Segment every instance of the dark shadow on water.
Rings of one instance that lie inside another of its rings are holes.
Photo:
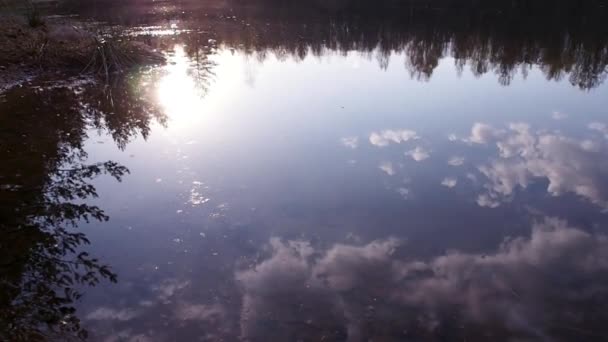
[[[87,337],[73,306],[82,295],[87,286],[94,286],[103,280],[117,282],[117,276],[108,265],[88,254],[85,248],[90,242],[84,234],[78,231],[78,225],[91,220],[108,221],[109,217],[98,206],[86,204],[86,200],[97,197],[97,192],[91,181],[100,175],[108,175],[119,181],[129,172],[127,168],[112,161],[87,164],[87,153],[82,149],[89,129],[94,128],[108,131],[121,148],[137,134],[147,135],[151,121],[156,118],[162,122],[162,118],[142,101],[135,101],[127,79],[118,80],[111,89],[95,84],[72,85],[32,88],[20,88],[6,94],[6,99],[0,105],[0,222],[0,341],[33,341],[53,339],[67,340]]]

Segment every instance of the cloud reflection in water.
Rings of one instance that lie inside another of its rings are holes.
[[[515,193],[517,189],[525,189],[540,178],[548,182],[546,190],[551,196],[558,196],[568,193],[573,193],[604,209],[608,209],[608,188],[604,181],[605,177],[608,173],[608,164],[605,160],[607,149],[606,142],[602,140],[577,139],[569,137],[557,132],[533,131],[529,125],[524,123],[509,124],[508,130],[500,130],[487,125],[475,124],[472,137],[476,137],[475,128],[483,127],[483,138],[477,141],[485,143],[494,142],[498,150],[498,157],[482,165],[478,169],[488,179],[485,187],[488,191],[477,199],[479,204],[494,207],[501,201],[509,200]]]
[[[600,336],[594,325],[608,317],[601,311],[589,309],[608,294],[608,237],[601,234],[592,234],[555,218],[545,218],[533,226],[529,237],[506,238],[495,251],[484,253],[451,252],[425,260],[400,257],[407,245],[403,240],[389,238],[362,245],[335,244],[326,250],[314,247],[307,241],[284,241],[274,238],[270,240],[271,256],[252,268],[236,272],[236,278],[243,290],[241,321],[242,338],[253,341],[272,340],[287,340],[296,333],[314,340],[324,339],[356,341],[385,337],[388,341],[425,337],[435,341],[440,335],[449,339],[466,338],[523,339],[548,340],[575,330],[579,336]]]

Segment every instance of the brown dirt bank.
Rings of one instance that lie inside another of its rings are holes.
[[[48,72],[59,72],[67,74],[89,73],[106,79],[115,73],[124,71],[136,66],[164,63],[164,57],[143,43],[104,33],[94,33],[90,28],[70,22],[51,23],[35,28],[30,27],[23,19],[16,17],[0,17],[0,89],[25,77]]]

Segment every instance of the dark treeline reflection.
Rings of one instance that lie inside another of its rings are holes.
[[[373,2],[360,3],[356,8],[346,8],[339,11],[320,10],[318,6],[296,4],[285,0],[271,5],[229,5],[212,7],[188,4],[165,4],[140,8],[131,12],[132,7],[111,7],[111,13],[98,7],[85,9],[85,15],[130,26],[151,25],[168,26],[169,21],[180,20],[179,28],[192,29],[186,38],[189,52],[200,53],[196,47],[207,48],[207,39],[200,39],[200,35],[210,35],[220,44],[264,58],[269,52],[281,58],[303,59],[310,55],[321,56],[333,51],[345,54],[350,51],[357,51],[377,59],[381,68],[387,68],[391,54],[403,53],[405,66],[416,79],[429,80],[442,58],[453,57],[458,71],[471,71],[474,75],[495,74],[501,84],[506,85],[519,73],[526,74],[532,66],[540,67],[548,80],[568,80],[572,85],[585,89],[595,88],[605,80],[608,60],[608,27],[604,22],[608,8],[600,2],[566,2],[554,6],[542,1],[529,2],[511,1],[508,9],[483,6],[475,8],[464,6],[454,7],[449,1],[435,2],[407,2],[399,6]]]
[[[87,333],[81,326],[72,303],[81,297],[83,287],[93,286],[103,279],[115,281],[117,276],[108,267],[81,248],[90,242],[85,235],[77,230],[79,222],[92,220],[107,221],[109,217],[97,206],[85,204],[84,200],[98,196],[90,180],[105,173],[118,180],[128,172],[127,168],[114,162],[86,163],[87,155],[82,147],[90,128],[108,130],[121,148],[135,134],[147,134],[154,112],[141,107],[143,101],[135,101],[127,81],[123,80],[108,88],[92,84],[75,83],[45,88],[20,88],[9,93],[4,101],[0,102],[0,211],[0,341],[33,341],[53,339],[67,340],[87,337]]]
[[[513,14],[505,16],[495,14],[465,13],[460,14],[443,11],[417,11],[363,15],[348,13],[325,15],[287,15],[295,10],[270,17],[259,11],[247,12],[237,19],[246,23],[242,29],[247,32],[234,31],[226,26],[219,26],[218,39],[223,43],[263,57],[269,52],[284,58],[304,59],[309,54],[321,56],[331,50],[345,54],[349,51],[356,51],[376,57],[381,68],[387,68],[391,54],[402,52],[405,56],[404,64],[414,78],[428,80],[443,57],[452,56],[459,71],[470,69],[475,76],[490,73],[496,74],[501,84],[507,85],[518,72],[526,73],[532,66],[538,66],[549,80],[568,79],[570,83],[583,89],[589,89],[597,86],[605,80],[608,60],[608,32],[605,25],[591,19],[586,22],[566,16],[548,18]]]

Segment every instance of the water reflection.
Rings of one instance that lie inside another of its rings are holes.
[[[174,120],[178,120],[179,116],[203,112],[203,98],[211,81],[213,62],[209,61],[208,56],[212,52],[202,53],[197,46],[193,51],[189,51],[193,59],[189,58],[183,46],[177,45],[174,49],[170,62],[165,71],[166,75],[159,81],[157,86],[159,103],[164,107],[165,113]]]
[[[106,221],[110,218],[98,206],[88,203],[98,194],[91,181],[101,175],[106,174],[120,181],[129,169],[111,161],[87,164],[87,153],[82,149],[90,128],[102,129],[114,138],[121,149],[136,134],[148,135],[151,115],[144,101],[134,101],[129,80],[117,80],[113,87],[106,88],[86,79],[74,79],[65,83],[49,86],[43,81],[34,85],[9,92],[0,103],[0,175],[0,227],[2,235],[0,246],[0,339],[10,341],[68,340],[87,337],[87,332],[81,325],[75,306],[86,286],[95,286],[104,278],[116,283],[117,276],[106,264],[90,255],[83,247],[91,243],[78,227],[82,222]]]
[[[110,287],[101,283],[78,309],[93,340],[116,341],[233,341],[498,340],[603,340],[606,315],[600,309],[607,299],[606,208],[608,200],[604,187],[607,125],[584,112],[601,113],[605,106],[606,34],[593,15],[575,21],[532,20],[513,9],[512,16],[452,15],[430,9],[362,16],[349,12],[286,11],[263,11],[241,8],[218,15],[195,10],[136,18],[125,16],[126,34],[168,54],[168,65],[119,78],[107,89],[94,84],[50,88],[43,83],[8,94],[0,109],[25,115],[0,117],[7,163],[1,170],[7,229],[29,225],[33,230],[7,242],[17,247],[20,239],[34,239],[25,248],[3,249],[10,259],[25,258],[17,269],[1,266],[12,277],[10,297],[1,303],[2,320],[31,317],[19,332],[25,338],[50,331],[46,322],[83,336],[72,303],[78,296],[61,297],[70,282],[83,276],[70,266],[88,256],[75,247],[87,238],[62,226],[80,224],[94,243],[86,249],[112,263],[112,272],[94,261],[90,267],[97,279],[84,274],[84,286],[116,272],[122,281]],[[60,305],[43,303],[52,319],[21,310],[13,299],[34,288],[60,297]],[[127,170],[115,162],[87,163],[85,147],[92,158],[127,160],[133,174],[122,183],[89,180],[103,172],[120,179]],[[22,287],[20,281],[44,266],[47,287]],[[107,218],[96,204],[108,210],[114,221],[101,234],[94,220],[85,226],[82,217]],[[52,252],[71,262],[47,266],[36,261]],[[533,82],[511,82],[518,72],[534,75]],[[464,75],[458,81],[445,75],[454,69]],[[102,144],[107,134],[116,144]],[[29,171],[34,179],[20,179]],[[98,189],[103,197],[93,202]]]
[[[399,341],[412,339],[437,340],[559,340],[605,338],[602,325],[608,317],[600,310],[592,309],[606,303],[606,270],[608,266],[607,237],[602,234],[593,234],[555,218],[544,218],[535,223],[530,236],[507,237],[496,251],[480,254],[455,251],[426,260],[399,257],[400,251],[408,248],[407,242],[392,238],[373,241],[366,244],[336,244],[326,249],[315,247],[306,241],[285,241],[275,238],[270,240],[271,255],[250,269],[237,272],[235,276],[243,289],[243,303],[240,320],[241,338],[252,341],[289,340],[296,336],[306,340],[341,340],[356,341],[373,340]]]
[[[406,129],[401,130],[386,130],[379,132],[371,132],[369,139],[370,143],[376,146],[381,147],[387,146],[392,143],[396,143],[397,144],[411,140],[416,140],[420,138],[415,131]]]
[[[483,192],[478,195],[476,201],[482,207],[496,208],[503,203],[517,202],[517,194],[531,188],[545,187],[547,193],[553,198],[573,194],[597,206],[602,210],[606,210],[608,201],[605,178],[608,173],[608,165],[604,161],[608,151],[606,143],[607,124],[599,122],[590,122],[586,127],[588,131],[579,138],[566,135],[559,129],[551,130],[533,127],[525,122],[511,123],[502,128],[479,122],[473,124],[469,134],[459,137],[452,133],[448,139],[463,154],[472,158],[457,155],[448,157],[446,161],[447,166],[466,168],[466,178],[475,185],[482,184]],[[369,143],[375,147],[386,147],[392,144],[408,143],[404,146],[394,146],[393,151],[401,151],[405,157],[382,161],[378,167],[388,175],[392,176],[403,173],[405,159],[410,158],[414,161],[421,162],[431,157],[433,145],[444,145],[441,141],[428,142],[428,139],[409,129],[401,129],[370,133]],[[458,182],[458,177],[447,176],[440,181],[442,185],[452,189]],[[417,146],[419,140],[424,141],[428,147]],[[436,165],[422,166],[422,168],[433,169]],[[349,137],[348,141],[357,141],[358,137]],[[455,170],[451,173],[463,174],[463,170]],[[342,143],[347,147],[353,148],[342,139]],[[394,156],[393,152],[382,153]]]
[[[527,188],[536,181],[547,182],[546,190],[549,195],[556,196],[572,193],[584,198],[605,210],[607,205],[605,177],[608,172],[608,165],[603,162],[607,152],[605,139],[601,136],[582,139],[567,137],[562,133],[539,130],[535,131],[526,123],[514,123],[503,129],[498,129],[486,124],[477,123],[473,126],[470,138],[464,140],[477,144],[495,144],[499,157],[477,167],[487,180],[487,193],[480,195],[477,201],[481,206],[496,207],[503,201],[511,200],[518,188]],[[598,123],[591,123],[590,129],[604,126]]]
[[[572,85],[584,89],[592,89],[605,82],[608,57],[607,36],[602,14],[606,10],[605,6],[579,6],[580,15],[573,16],[567,11],[544,12],[534,6],[514,6],[508,9],[508,15],[495,8],[491,10],[444,10],[409,4],[395,8],[374,4],[336,13],[318,10],[314,7],[291,3],[274,8],[260,8],[253,6],[232,5],[221,9],[196,5],[186,13],[176,8],[175,21],[164,21],[169,14],[152,6],[144,20],[147,26],[156,30],[162,26],[170,30],[170,35],[159,35],[143,30],[156,38],[169,36],[173,40],[177,32],[193,60],[202,61],[202,70],[208,71],[204,56],[215,46],[222,46],[240,51],[262,61],[272,54],[279,60],[291,59],[301,61],[309,56],[320,57],[334,53],[342,55],[355,51],[369,59],[375,59],[379,67],[386,70],[389,66],[391,55],[400,55],[403,64],[413,78],[429,81],[443,58],[451,57],[458,72],[468,70],[477,77],[488,73],[496,75],[500,84],[508,85],[518,73],[525,76],[537,65],[548,80],[558,81],[567,79]],[[142,17],[108,15],[99,7],[94,15],[112,22],[118,19],[127,26],[142,23]]]

